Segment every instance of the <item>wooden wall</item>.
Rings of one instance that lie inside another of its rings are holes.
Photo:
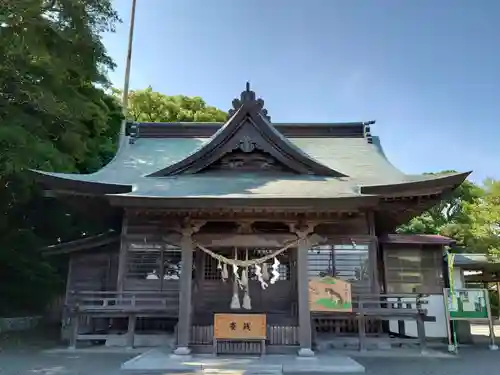
[[[116,290],[117,277],[118,273],[118,260],[119,254],[117,246],[99,248],[88,252],[74,253],[70,255],[70,262],[68,275],[67,288],[68,291],[95,291]]]
[[[72,304],[72,292],[85,291],[97,291],[116,290],[118,271],[119,250],[117,245],[109,245],[97,248],[90,251],[70,253],[65,302],[67,306]],[[69,312],[65,308],[62,313],[62,321],[61,334],[63,339],[69,338]],[[92,322],[88,319],[82,319],[81,324],[82,330],[87,329]]]

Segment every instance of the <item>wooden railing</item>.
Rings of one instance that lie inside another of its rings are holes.
[[[70,292],[66,307],[67,307],[71,321],[70,347],[75,349],[77,341],[82,340],[102,340],[111,336],[108,334],[80,334],[79,326],[81,319],[87,318],[98,317],[108,318],[121,317],[128,319],[128,326],[126,339],[128,347],[133,347],[136,323],[137,318],[144,317],[178,317],[178,292],[174,290],[168,291],[124,291],[120,292],[114,291],[86,291]]]
[[[425,321],[431,321],[436,318],[427,316],[428,311],[425,307],[428,295],[420,294],[399,294],[373,294],[359,295],[354,298],[352,302],[353,305],[352,312],[335,312],[313,313],[313,319],[315,326],[315,332],[321,332],[325,333],[330,332],[338,334],[357,333],[359,338],[359,347],[362,351],[366,348],[367,334],[380,333],[382,326],[382,321],[393,320],[397,320],[398,324],[398,330],[401,336],[405,336],[405,320],[412,320],[416,321],[418,339],[410,339],[406,338],[400,340],[408,343],[414,341],[420,345],[421,349],[425,349]]]
[[[68,307],[72,317],[72,331],[71,346],[75,345],[77,340],[86,338],[78,334],[78,318],[83,316],[106,317],[127,317],[129,321],[127,344],[132,347],[136,318],[141,317],[178,316],[178,293],[174,290],[160,292],[146,291],[84,291],[72,292],[68,299]],[[327,323],[344,320],[353,323],[353,328],[358,328],[352,333],[359,333],[359,346],[361,350],[365,349],[367,328],[370,324],[384,320],[397,320],[399,329],[404,331],[404,320],[416,320],[418,338],[421,348],[425,348],[425,333],[424,322],[428,320],[427,311],[424,306],[428,303],[426,299],[427,295],[419,294],[372,294],[358,296],[354,299],[352,312],[343,313],[339,312],[313,313],[312,317],[316,327],[314,331],[318,331],[318,320]],[[275,345],[292,346],[298,345],[298,327],[284,324],[280,326],[269,325],[267,345],[271,347]],[[193,326],[191,333],[191,344],[198,345],[209,345],[213,340],[213,325]],[[334,333],[341,333],[334,329]],[[319,331],[331,331],[319,329]]]
[[[429,295],[419,294],[367,294],[365,295],[358,295],[353,298],[352,305],[352,312],[314,312],[313,314],[319,317],[331,317],[332,319],[356,315],[361,314],[372,316],[387,317],[392,317],[396,318],[402,316],[419,314],[424,316],[428,313],[424,307],[428,302],[426,298]]]
[[[376,315],[382,317],[392,316],[394,317],[419,314],[422,315],[427,315],[427,310],[422,307],[428,303],[427,299],[428,295],[422,294],[370,294],[368,295],[359,295],[353,302],[353,311],[359,313],[366,315]]]
[[[75,312],[86,313],[125,312],[123,313],[158,312],[177,312],[178,308],[178,291],[171,290],[158,292],[154,291],[125,291],[121,292],[113,291],[85,291],[71,292],[68,302],[68,308]]]

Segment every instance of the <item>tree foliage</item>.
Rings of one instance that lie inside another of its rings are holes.
[[[224,122],[227,118],[227,114],[223,111],[208,105],[201,97],[190,97],[181,95],[170,96],[154,91],[151,86],[143,90],[139,90],[131,91],[129,95],[128,112],[129,118],[135,121],[142,122]],[[122,92],[115,89],[114,92],[117,97],[121,96]]]
[[[489,179],[479,186],[467,180],[447,198],[421,215],[413,219],[408,223],[398,228],[398,233],[431,234],[440,234],[454,239],[458,245],[469,251],[489,254],[496,257],[500,256],[500,182]],[[447,173],[452,171],[439,172]]]
[[[6,282],[0,283],[0,314],[30,312],[41,308],[61,283],[55,268],[57,264],[41,257],[38,250],[42,246],[68,240],[103,229],[71,209],[64,201],[43,199],[28,169],[77,173],[88,173],[98,170],[114,156],[122,115],[116,89],[112,96],[106,92],[110,87],[106,73],[115,66],[101,41],[101,33],[114,30],[115,24],[120,21],[109,0],[3,0],[0,9],[1,56],[0,67],[0,179],[0,273]],[[200,97],[166,96],[147,89],[130,92],[130,113],[137,121],[225,121],[226,113],[206,104]]]
[[[473,247],[478,251],[487,253],[496,259],[500,258],[500,181],[490,179],[484,182],[485,193],[481,198],[467,205],[466,208],[470,218],[470,231],[472,235],[469,246]]]
[[[454,238],[461,235],[461,231],[465,229],[468,224],[469,218],[466,209],[466,205],[475,201],[482,195],[482,188],[467,180],[446,198],[430,209],[421,215],[414,218],[408,223],[398,228],[398,233],[433,234],[452,235]],[[445,171],[435,174],[438,175],[453,172],[455,171]]]
[[[114,66],[100,39],[100,32],[111,30],[119,19],[109,0],[3,0],[0,9],[1,56],[0,67],[0,191],[0,239],[0,272],[2,279],[11,281],[0,283],[0,314],[7,309],[14,311],[33,310],[43,305],[59,280],[54,272],[54,267],[40,257],[37,250],[43,245],[75,237],[91,225],[59,201],[42,200],[30,174],[25,172],[30,168],[62,172],[89,172],[100,168],[114,153],[115,139],[121,119],[120,107],[114,98],[108,95],[100,88],[109,85],[105,73]]]

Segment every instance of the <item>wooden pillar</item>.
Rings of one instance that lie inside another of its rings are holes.
[[[181,246],[182,256],[182,266],[180,279],[179,302],[179,313],[177,329],[177,347],[174,352],[176,355],[189,355],[190,351],[189,347],[191,324],[191,318],[192,282],[193,254],[194,246],[192,236],[196,231],[192,224],[189,223],[183,227],[182,232]]]
[[[309,285],[308,262],[308,252],[310,248],[310,242],[306,235],[312,231],[309,228],[305,231],[295,231],[299,237],[297,249],[297,280],[298,302],[299,328],[299,340],[300,348],[298,354],[301,357],[311,357],[315,355],[312,349],[312,330],[311,317],[309,303]]]
[[[117,291],[122,292],[124,288],[124,280],[126,272],[127,264],[128,247],[127,232],[127,228],[128,224],[127,213],[125,210],[123,214],[122,229],[120,243],[120,248],[118,265],[117,286]]]
[[[368,262],[369,260],[370,276],[369,274],[370,279],[371,289],[372,293],[380,293],[381,291],[380,285],[379,268],[379,246],[378,239],[376,236],[374,211],[369,211],[366,213],[367,217],[367,222],[369,235],[373,237],[372,238],[369,243]]]
[[[69,260],[67,278],[65,300],[65,306],[73,306],[75,303],[74,299],[71,299],[74,292],[73,288],[74,286],[73,280],[74,264],[74,258],[75,254],[69,254]],[[68,310],[64,308],[62,313],[61,336],[63,340],[71,338],[71,323],[72,325],[71,315]]]
[[[497,300],[499,303],[500,305],[500,281],[496,281],[497,296]],[[500,307],[499,307],[496,318],[499,319],[500,319]],[[498,274],[495,274],[496,278],[498,278]]]

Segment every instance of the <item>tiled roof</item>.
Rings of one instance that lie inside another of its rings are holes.
[[[312,178],[308,175],[282,179],[278,177],[264,177],[259,181],[266,181],[267,187],[262,187],[263,191],[268,191],[269,186],[281,187],[272,194],[282,193],[284,197],[289,190],[281,188],[291,183],[296,184],[295,193],[302,187],[307,188],[301,194],[312,196],[335,197],[340,185],[344,190],[349,184],[349,191],[353,192],[366,185],[381,185],[414,182],[436,179],[431,175],[406,175],[393,166],[382,154],[378,145],[368,143],[362,138],[293,138],[289,140],[305,153],[326,166],[349,176],[348,178]],[[99,184],[126,185],[135,186],[135,190],[151,191],[151,186],[165,185],[170,177],[157,178],[145,176],[182,160],[207,142],[207,138],[140,138],[133,144],[127,144],[112,162],[94,174],[68,174],[37,171],[37,173],[58,178]],[[203,186],[211,186],[214,194],[218,188],[223,192],[224,187],[212,184],[223,179],[207,177]],[[243,175],[235,174],[230,179],[230,184],[245,185],[249,179]],[[171,185],[180,186],[179,177],[171,177],[174,181],[167,183]],[[200,187],[193,186],[194,191],[184,190],[186,195],[194,194]],[[195,179],[198,184],[202,182],[202,178]],[[185,181],[194,181],[189,178]],[[274,184],[269,185],[272,179]]]
[[[411,189],[413,184],[427,190],[434,182],[443,189],[455,187],[466,178],[467,173],[444,176],[420,175],[407,175],[396,168],[387,160],[378,137],[369,136],[361,132],[363,123],[341,124],[339,133],[333,123],[331,126],[333,136],[328,136],[330,131],[328,125],[323,124],[315,130],[314,136],[307,137],[307,127],[299,125],[281,127],[294,136],[286,137],[271,125],[262,113],[263,102],[256,99],[254,93],[246,91],[242,95],[241,107],[234,112],[233,119],[238,117],[238,111],[247,108],[258,112],[248,112],[247,125],[251,123],[258,128],[249,130],[263,141],[273,145],[272,152],[282,152],[284,160],[295,160],[298,168],[309,172],[291,176],[273,175],[247,175],[236,171],[231,175],[219,176],[207,173],[197,176],[182,174],[182,168],[176,170],[175,166],[183,167],[182,161],[207,152],[216,153],[218,149],[212,142],[231,142],[237,140],[229,138],[243,127],[230,121],[210,137],[197,138],[192,136],[157,138],[159,134],[151,124],[147,124],[150,133],[135,138],[133,144],[123,143],[115,158],[98,172],[91,174],[68,174],[34,171],[46,188],[84,192],[92,190],[97,194],[121,194],[163,197],[185,196],[212,197],[283,197],[336,198],[340,197],[380,194],[380,188],[391,187],[391,193]],[[175,171],[174,175],[165,174],[166,177],[157,177],[159,172],[170,169]],[[347,131],[352,126],[353,132]]]
[[[484,254],[464,253],[460,253],[462,254],[455,254],[454,261],[454,265],[459,266],[477,266],[486,265],[493,262],[489,261],[488,257]]]

